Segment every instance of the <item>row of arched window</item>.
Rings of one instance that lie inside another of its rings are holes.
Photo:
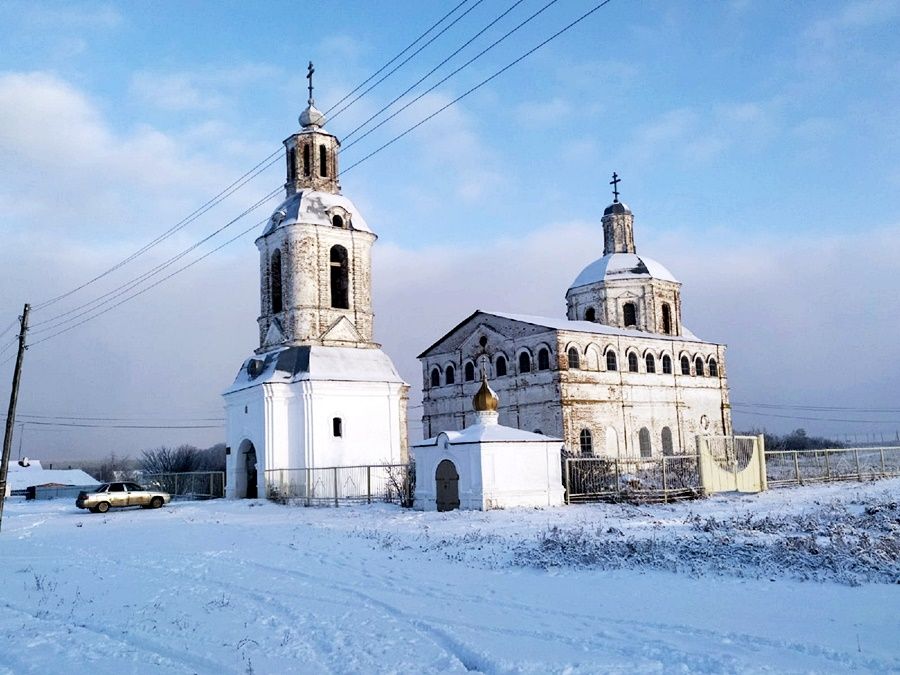
[[[587,457],[591,457],[595,455],[594,435],[590,429],[585,428],[580,431],[579,438],[579,447],[581,455]],[[648,458],[652,456],[651,434],[648,428],[642,427],[638,433],[638,449],[641,458]],[[670,456],[674,454],[674,449],[672,432],[670,427],[664,426],[661,432],[661,449],[663,455]]]
[[[329,260],[330,272],[330,285],[331,307],[339,309],[349,309],[349,266],[347,249],[339,244],[331,247]],[[284,310],[283,293],[282,258],[280,249],[276,249],[271,255],[269,269],[269,283],[271,311],[276,314]],[[339,219],[340,215],[334,217]]]
[[[628,327],[636,327],[638,324],[638,315],[636,305],[632,302],[625,302],[622,307],[623,326]],[[672,317],[671,308],[668,303],[663,303],[661,308],[662,316],[662,333],[667,334],[672,334]],[[587,307],[584,313],[584,321],[597,322],[595,307]]]
[[[311,158],[312,153],[310,143],[305,143],[302,148],[302,172],[305,177],[309,177],[312,171]],[[328,177],[327,153],[327,147],[323,144],[319,144],[319,175],[322,177]],[[288,174],[290,182],[294,180],[295,176],[296,156],[296,152],[294,148],[289,148],[287,154]]]
[[[629,349],[626,355],[626,371],[635,373],[642,372],[641,361],[643,361],[643,372],[650,373],[672,374],[673,370],[672,358],[666,353],[659,358],[648,350],[641,360],[633,349]],[[718,365],[715,357],[709,357],[706,362],[699,354],[692,361],[686,354],[680,357],[680,374],[687,375],[718,377]],[[526,350],[521,351],[517,357],[519,374],[550,370],[550,350],[546,346],[538,349],[536,363],[533,363],[531,353]],[[568,369],[582,369],[582,356],[577,347],[571,346],[567,351]],[[508,364],[505,355],[500,354],[494,358],[494,373],[496,377],[506,376],[508,372]],[[605,354],[606,371],[619,371],[618,356],[612,347],[608,347]],[[443,370],[443,384],[454,384],[458,381],[454,364],[448,364]],[[463,367],[463,382],[471,382],[476,379],[475,366],[472,361],[467,361]],[[440,386],[442,382],[442,372],[439,366],[433,366],[430,375],[431,386]],[[599,370],[599,363],[588,363],[586,370]]]

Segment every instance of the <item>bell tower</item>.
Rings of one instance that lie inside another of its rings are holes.
[[[283,345],[318,345],[372,347],[373,317],[371,302],[371,248],[377,238],[351,201],[341,194],[339,179],[339,139],[324,129],[325,117],[315,106],[312,83],[314,69],[311,62],[308,69],[309,91],[308,105],[299,118],[301,129],[285,140],[286,158],[285,200],[276,210],[256,244],[260,251],[261,301],[259,354]]]

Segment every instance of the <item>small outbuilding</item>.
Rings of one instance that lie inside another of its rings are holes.
[[[413,446],[416,465],[415,507],[420,510],[450,511],[455,509],[484,510],[514,507],[562,506],[564,493],[561,476],[561,460],[562,440],[501,425],[497,422],[499,399],[487,382],[486,375],[483,370],[481,387],[474,397],[475,423],[459,431],[445,431]]]

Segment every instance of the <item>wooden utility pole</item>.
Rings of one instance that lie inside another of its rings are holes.
[[[18,351],[13,378],[2,452],[2,459],[0,459],[0,530],[2,530],[2,523],[3,509],[7,488],[8,465],[10,454],[15,422],[16,408],[23,361],[26,345],[26,335],[28,327],[28,321],[30,310],[30,305],[25,303],[21,323]]]

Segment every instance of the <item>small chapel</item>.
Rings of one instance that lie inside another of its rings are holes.
[[[308,105],[299,118],[301,129],[285,140],[286,158],[285,196],[255,242],[260,254],[260,285],[259,346],[242,365],[231,386],[225,392],[227,498],[265,498],[266,476],[275,472],[296,472],[301,478],[307,469],[398,463],[407,461],[407,387],[391,360],[373,340],[371,277],[371,250],[377,237],[353,202],[341,193],[339,178],[339,140],[324,128],[325,117],[314,105],[311,63]]]
[[[569,455],[617,458],[646,458],[693,451],[698,434],[732,436],[732,424],[725,364],[725,345],[700,339],[682,324],[681,283],[662,263],[637,252],[634,235],[634,214],[619,198],[618,176],[613,174],[614,201],[602,212],[603,255],[580,271],[566,292],[566,319],[477,310],[419,355],[423,378],[423,425],[425,437],[466,428],[476,420],[470,402],[481,385],[475,373],[482,362],[501,402],[498,411],[501,425],[561,439]]]

